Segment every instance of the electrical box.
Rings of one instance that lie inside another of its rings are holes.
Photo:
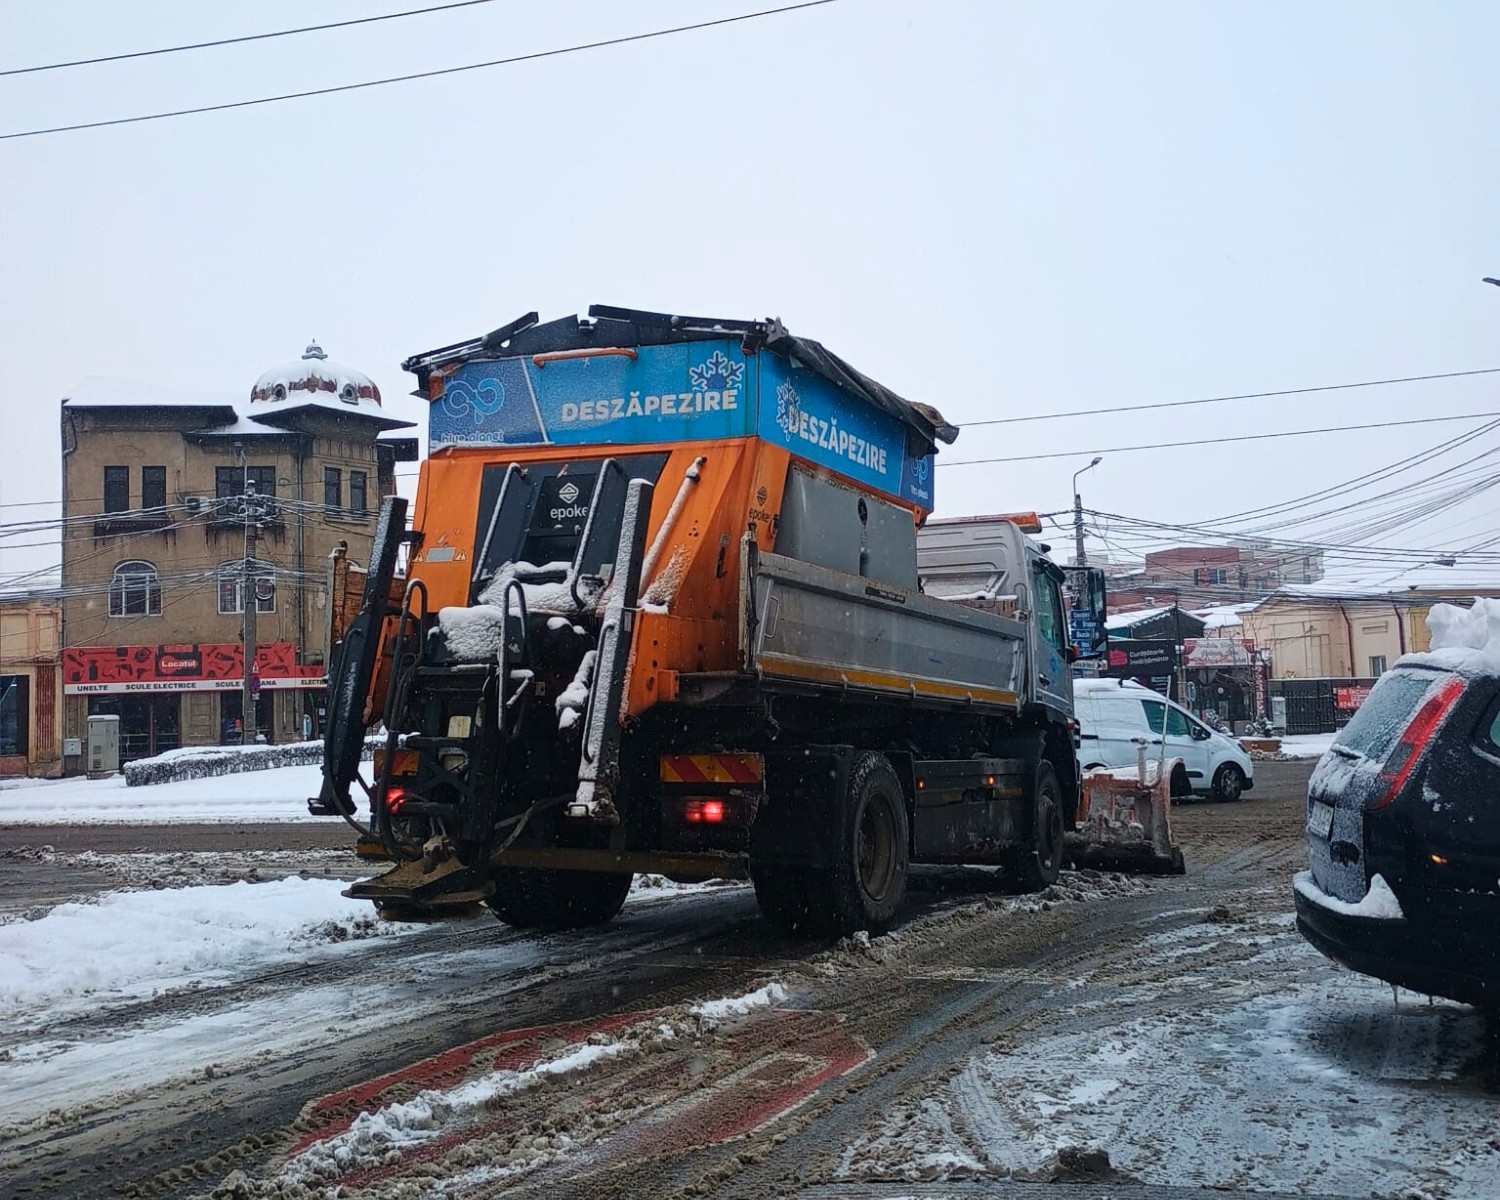
[[[105,778],[119,771],[119,733],[120,719],[118,715],[98,714],[87,717],[88,748],[87,771],[89,778]]]
[[[1284,733],[1286,729],[1287,713],[1287,704],[1286,697],[1278,695],[1270,697],[1270,723],[1274,732]]]
[[[63,753],[64,757],[80,757],[83,753],[83,738],[63,738]]]

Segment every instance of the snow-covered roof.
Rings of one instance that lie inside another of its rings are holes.
[[[1159,617],[1172,611],[1172,606],[1164,606],[1130,611],[1111,615],[1106,618],[1106,628],[1111,630],[1129,628]]]
[[[1454,597],[1467,597],[1482,593],[1500,594],[1500,568],[1484,564],[1466,567],[1460,560],[1452,566],[1425,564],[1403,570],[1393,570],[1389,567],[1345,574],[1310,584],[1287,584],[1278,589],[1273,598],[1297,600],[1418,599],[1424,594]]]
[[[225,436],[277,435],[289,416],[314,409],[360,418],[384,430],[413,428],[415,423],[386,414],[377,400],[360,399],[353,403],[337,400],[332,392],[294,393],[291,399],[280,402],[258,402],[220,393],[190,393],[171,390],[157,385],[110,377],[88,377],[71,389],[63,399],[64,407],[87,408],[194,408],[222,410],[223,420],[192,432],[202,435]]]
[[[1192,615],[1203,621],[1206,632],[1221,629],[1238,627],[1242,625],[1242,614],[1252,611],[1261,604],[1261,600],[1217,606],[1194,610]]]
[[[63,405],[74,407],[222,407],[235,408],[240,402],[236,396],[222,393],[183,392],[171,390],[158,385],[112,377],[92,376],[82,380],[63,397]]]

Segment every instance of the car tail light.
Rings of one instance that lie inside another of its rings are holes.
[[[1392,803],[1405,785],[1429,744],[1465,688],[1465,680],[1453,676],[1425,699],[1402,733],[1377,781],[1377,788],[1365,803],[1366,810],[1377,810]]]
[[[392,786],[387,789],[385,796],[386,810],[393,815],[398,813],[406,801],[407,795],[405,789],[397,786]]]

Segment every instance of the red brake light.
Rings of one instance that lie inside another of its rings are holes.
[[[1393,802],[1409,778],[1434,735],[1466,687],[1463,678],[1451,677],[1423,702],[1402,733],[1377,781],[1383,790],[1371,794],[1365,805],[1366,810],[1377,810]]]
[[[725,801],[717,799],[689,799],[685,804],[683,810],[683,820],[688,823],[724,823],[728,814]]]
[[[392,786],[387,789],[385,800],[387,811],[392,814],[398,813],[406,801],[406,792],[404,788]]]
[[[704,800],[701,807],[702,819],[705,823],[722,823],[725,815],[724,803],[719,800]]]

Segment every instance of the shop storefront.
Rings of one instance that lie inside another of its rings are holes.
[[[255,663],[259,679],[255,732],[246,731],[243,710],[244,658],[241,645],[199,643],[174,645],[64,648],[62,658],[65,696],[84,698],[87,714],[106,713],[121,717],[121,761],[143,758],[188,745],[236,744],[259,737],[270,743],[300,739],[307,723],[303,714],[320,706],[324,682],[320,668],[297,663],[294,644],[282,642],[258,647]]]

